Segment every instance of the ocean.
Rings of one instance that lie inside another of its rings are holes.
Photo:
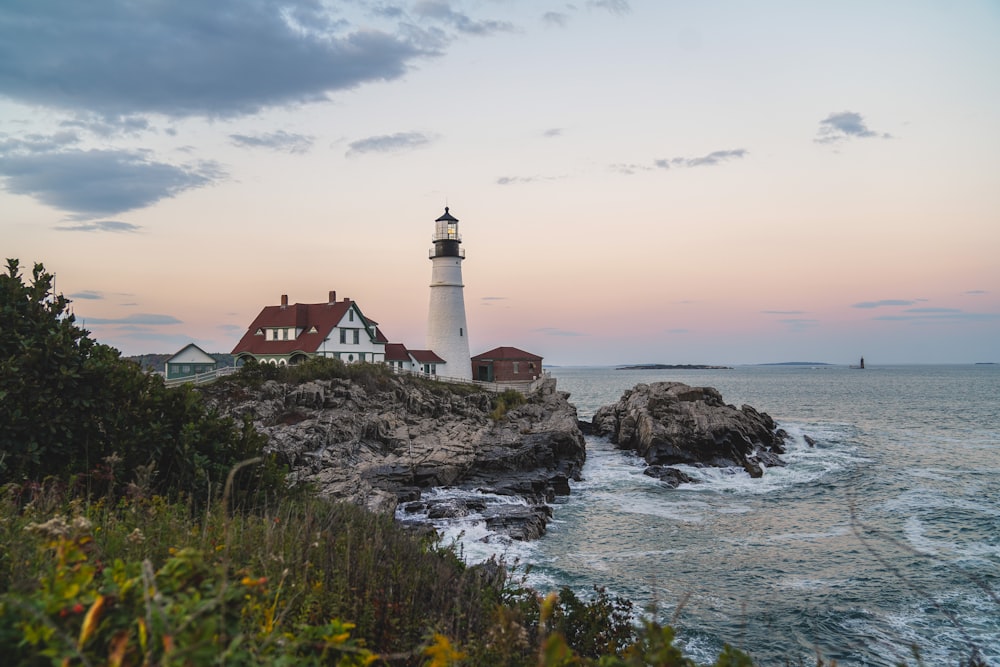
[[[771,415],[790,435],[785,467],[768,469],[762,478],[752,479],[741,470],[681,468],[701,482],[671,489],[642,473],[644,462],[598,437],[587,437],[588,461],[570,496],[557,501],[547,535],[531,543],[512,542],[488,533],[476,517],[438,527],[447,540],[454,540],[471,563],[497,554],[526,574],[528,584],[543,592],[566,586],[586,596],[598,585],[673,624],[686,654],[700,662],[712,663],[725,642],[740,647],[760,665],[815,664],[817,656],[842,666],[916,664],[914,649],[927,665],[957,665],[977,651],[987,664],[1000,665],[1000,365],[848,367],[820,366],[744,366],[726,370],[616,370],[612,368],[554,368],[550,371],[584,420],[639,382],[674,381],[717,388],[728,404],[748,404]],[[495,496],[490,502],[517,502]]]

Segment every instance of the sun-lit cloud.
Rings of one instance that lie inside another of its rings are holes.
[[[353,27],[334,7],[308,0],[287,0],[281,3],[234,0],[188,3],[105,0],[96,4],[61,0],[56,9],[47,2],[2,3],[0,11],[0,88],[8,98],[32,105],[111,115],[157,113],[169,116],[232,116],[253,113],[263,108],[325,99],[330,91],[346,90],[368,82],[396,79],[404,75],[413,60],[438,53],[439,38],[410,26],[396,34],[370,27]]]
[[[883,300],[859,302],[851,305],[852,308],[868,309],[888,307],[911,306],[918,302],[918,300],[906,299],[887,299]]]
[[[976,296],[985,295],[989,293],[988,291],[984,290],[980,290],[968,290],[962,293],[968,295]]]
[[[765,310],[760,312],[763,314],[776,315],[800,315],[805,314],[806,311],[794,310]]]
[[[311,136],[286,132],[282,130],[256,135],[230,134],[229,138],[234,145],[247,148],[263,148],[296,154],[306,153],[313,145],[315,138]]]
[[[870,129],[865,122],[863,117],[860,113],[848,111],[830,114],[820,122],[820,126],[814,141],[818,143],[834,143],[853,138],[878,138],[889,139],[893,137],[889,134],[876,132]]]
[[[434,139],[430,136],[419,132],[401,132],[388,135],[381,135],[373,136],[351,142],[345,155],[349,156],[370,153],[391,153],[412,150],[429,144]]]

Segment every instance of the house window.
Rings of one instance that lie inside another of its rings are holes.
[[[359,344],[360,340],[359,335],[360,330],[358,329],[354,329],[353,332],[353,344]]]
[[[353,322],[354,320],[354,312],[352,308],[349,312],[349,321]]]
[[[340,343],[342,344],[346,344],[347,340],[347,330],[341,327],[340,332]]]
[[[529,362],[528,366],[529,372],[530,372],[535,370],[535,366],[533,362]]]
[[[348,361],[354,361],[354,356],[355,355],[352,354],[348,355]]]
[[[518,375],[519,371],[519,362],[516,361],[511,363],[513,363],[513,373]]]

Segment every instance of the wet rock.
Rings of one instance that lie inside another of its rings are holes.
[[[670,488],[675,488],[681,484],[686,483],[697,483],[697,480],[676,468],[657,465],[646,467],[643,473],[648,476],[653,477],[663,482]]]
[[[779,455],[784,452],[785,433],[779,430],[770,416],[744,404],[740,409],[725,403],[717,390],[709,387],[692,387],[683,383],[664,382],[649,384],[640,384],[624,393],[617,403],[599,408],[592,420],[595,432],[606,436],[621,449],[634,450],[651,465],[698,464],[719,467],[741,467],[753,477],[760,477],[766,467],[785,465]]]

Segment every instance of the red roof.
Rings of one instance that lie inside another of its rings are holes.
[[[509,346],[501,346],[472,357],[473,361],[519,360],[534,360],[541,361],[543,357]]]
[[[385,361],[400,361],[409,363],[410,361],[409,353],[403,343],[387,343],[385,346]]]
[[[296,304],[284,307],[280,306],[266,306],[252,322],[247,332],[233,349],[232,354],[248,353],[257,355],[264,354],[284,355],[299,351],[307,353],[314,353],[322,349],[324,339],[328,339],[332,331],[352,306],[357,307],[354,302],[345,300],[334,303],[306,304]],[[285,327],[302,329],[302,333],[292,340],[265,340],[264,329]],[[385,340],[384,336],[376,328],[376,340]],[[374,323],[362,315],[361,325]],[[310,333],[314,327],[316,333]],[[257,331],[263,332],[258,336]]]
[[[445,363],[445,360],[432,351],[428,350],[409,350],[409,354],[412,355],[413,359],[419,363]]]

